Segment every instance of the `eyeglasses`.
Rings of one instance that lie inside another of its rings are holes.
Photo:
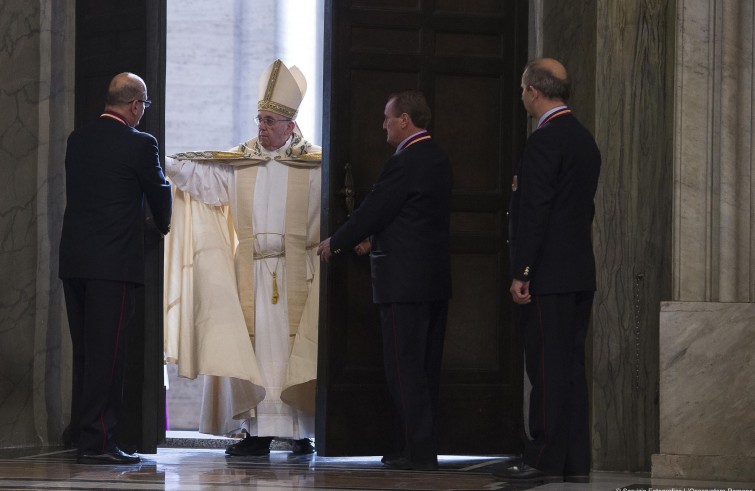
[[[271,117],[265,117],[263,118],[257,115],[254,119],[257,125],[263,124],[268,127],[269,127],[273,126],[276,122],[291,121],[293,120],[291,119],[275,119]]]
[[[129,102],[129,103],[134,102],[136,102],[134,101],[143,103],[145,109],[150,107],[152,103],[152,101],[150,100],[142,100],[136,99]]]

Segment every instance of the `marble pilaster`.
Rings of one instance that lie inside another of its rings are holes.
[[[674,129],[674,211],[672,268],[674,302],[663,302],[660,317],[660,452],[652,458],[652,477],[715,478],[733,480],[755,480],[755,414],[752,410],[755,391],[755,368],[752,357],[755,322],[755,235],[753,219],[755,189],[752,140],[753,104],[753,56],[755,45],[755,8],[752,2],[693,0],[677,0]]]
[[[71,78],[73,62],[72,33],[73,9],[65,2],[31,2],[12,0],[3,3],[0,10],[0,63],[3,67],[0,78],[0,167],[3,177],[3,191],[0,195],[0,313],[0,428],[0,447],[29,445],[59,439],[68,405],[70,381],[64,380],[70,371],[64,367],[70,360],[70,350],[62,305],[62,295],[57,277],[57,247],[64,203],[63,163],[66,137],[73,123]]]
[[[691,0],[680,0],[678,4],[676,72],[674,167],[674,211],[673,298],[684,301],[752,302],[755,298],[755,228],[752,221],[753,201],[753,145],[751,134],[753,118],[753,35],[755,16],[753,2]]]

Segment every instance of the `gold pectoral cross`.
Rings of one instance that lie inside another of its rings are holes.
[[[272,304],[277,304],[279,297],[279,293],[277,283],[277,272],[273,272],[272,275],[273,282],[273,286],[272,301],[271,299]]]

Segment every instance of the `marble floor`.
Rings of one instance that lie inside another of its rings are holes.
[[[130,466],[110,466],[78,465],[75,460],[75,450],[53,449],[0,449],[0,490],[179,490],[183,491],[206,490],[265,490],[278,491],[294,489],[349,490],[504,490],[517,491],[529,489],[548,491],[665,490],[687,491],[709,489],[753,490],[753,484],[671,480],[651,480],[647,475],[593,472],[590,484],[554,483],[545,485],[529,484],[508,484],[491,476],[491,467],[507,459],[502,456],[443,456],[440,460],[440,470],[432,472],[394,471],[383,468],[378,457],[348,457],[292,456],[289,451],[275,450],[267,457],[226,457],[221,445],[210,445],[218,448],[159,448],[157,454],[145,454],[141,464]]]

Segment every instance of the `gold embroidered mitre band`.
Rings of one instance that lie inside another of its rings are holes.
[[[295,65],[288,69],[279,58],[267,67],[260,77],[258,88],[258,110],[266,110],[293,119],[297,116],[298,109],[307,88],[306,80],[300,70]]]

